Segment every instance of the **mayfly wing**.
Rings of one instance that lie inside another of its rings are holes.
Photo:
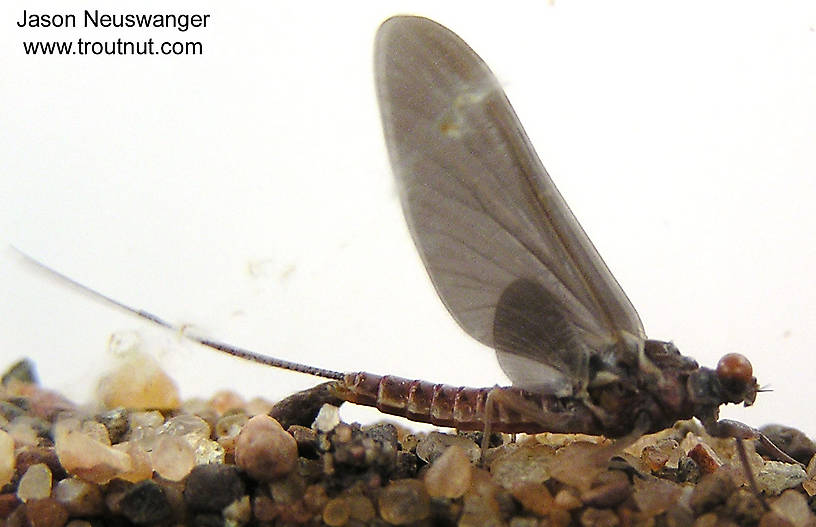
[[[458,36],[432,20],[401,15],[385,21],[378,31],[375,49],[375,75],[386,140],[409,229],[440,298],[463,329],[483,343],[496,349],[500,364],[515,385],[527,388],[570,391],[586,381],[589,356],[596,351],[646,338],[637,313],[569,209],[538,158],[499,83],[482,59]]]

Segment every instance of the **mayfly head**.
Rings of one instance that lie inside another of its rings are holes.
[[[724,356],[719,362],[715,370],[709,368],[701,367],[691,373],[688,378],[688,387],[690,400],[697,408],[694,413],[698,417],[708,411],[712,411],[724,403],[744,404],[746,406],[752,405],[760,388],[753,374],[752,367],[747,358],[739,354],[732,353]]]
[[[753,374],[752,365],[746,357],[737,353],[729,353],[722,357],[716,366],[716,374],[723,389],[723,397],[726,402],[742,403],[746,406],[752,405],[760,388]]]

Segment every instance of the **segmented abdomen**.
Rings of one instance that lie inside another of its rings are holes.
[[[405,417],[411,420],[464,430],[482,430],[485,426],[487,396],[493,390],[499,390],[504,395],[520,400],[529,411],[519,411],[515,406],[511,408],[501,402],[505,397],[495,398],[490,418],[492,430],[499,432],[512,433],[524,432],[529,433],[552,432],[597,434],[603,433],[589,410],[575,399],[558,398],[552,395],[527,392],[514,387],[476,388],[454,386],[392,376],[384,376],[361,372],[345,374],[338,396],[351,403],[375,407],[384,413]]]

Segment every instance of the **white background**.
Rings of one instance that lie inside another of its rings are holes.
[[[816,339],[816,212],[816,10],[811,2],[683,2],[659,9],[651,2],[558,2],[554,4],[502,2],[500,11],[468,3],[409,2],[333,3],[305,8],[293,3],[132,2],[127,12],[101,2],[4,2],[0,10],[0,178],[0,243],[14,245],[96,289],[223,340],[276,356],[343,371],[365,370],[475,386],[505,383],[491,352],[474,342],[457,327],[434,294],[405,228],[387,162],[375,99],[371,64],[373,35],[380,21],[395,13],[424,14],[449,26],[482,55],[500,79],[551,175],[633,302],[652,338],[673,339],[682,351],[710,367],[727,351],[749,355],[759,380],[775,391],[761,394],[754,408],[724,411],[753,425],[782,421],[816,436],[813,406]],[[7,250],[0,253],[0,351],[4,365],[23,355],[35,359],[43,382],[83,402],[109,357],[105,342],[114,330],[139,330],[186,396],[208,395],[220,387],[275,399],[314,384],[315,378],[254,366],[190,344],[42,278]],[[208,27],[182,33],[172,29],[20,29],[16,25],[24,10],[81,13],[84,8],[137,13],[211,13]],[[201,40],[204,56],[24,56],[21,41],[77,39]]]

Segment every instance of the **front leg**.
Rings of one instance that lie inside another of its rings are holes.
[[[709,435],[719,438],[734,438],[738,440],[754,439],[758,441],[774,460],[794,464],[803,465],[777,447],[770,439],[759,431],[741,422],[727,419],[717,420],[712,419],[703,422],[704,427]]]

